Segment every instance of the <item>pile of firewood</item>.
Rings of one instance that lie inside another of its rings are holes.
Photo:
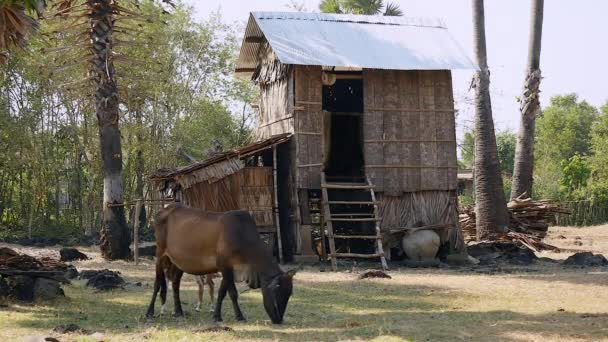
[[[554,219],[556,214],[571,214],[570,210],[550,201],[544,200],[534,200],[521,196],[508,203],[507,207],[510,214],[509,231],[502,239],[515,239],[536,250],[551,249],[557,248],[540,241],[546,236],[550,222]],[[475,213],[473,207],[466,207],[461,209],[459,217],[459,222],[464,234],[465,242],[476,241],[476,234]]]
[[[64,263],[58,260],[46,257],[41,257],[37,258],[26,254],[20,254],[9,248],[3,247],[0,250],[0,274],[11,275],[31,275],[44,276],[50,278],[60,278],[63,282],[63,275],[67,270],[68,266]]]

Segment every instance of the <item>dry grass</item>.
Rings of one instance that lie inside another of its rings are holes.
[[[425,341],[467,340],[488,341],[608,341],[608,269],[574,269],[552,264],[543,264],[508,274],[489,275],[479,274],[468,268],[444,270],[416,270],[396,269],[390,272],[394,279],[356,280],[356,273],[319,273],[317,268],[310,267],[299,273],[284,326],[272,326],[262,308],[260,291],[246,291],[240,296],[243,310],[249,321],[243,324],[234,322],[229,300],[224,307],[225,324],[233,328],[234,332],[204,333],[199,331],[212,326],[209,312],[197,313],[192,310],[196,300],[196,287],[191,276],[185,276],[183,298],[187,317],[176,321],[168,315],[150,321],[143,318],[151,292],[153,263],[147,261],[138,266],[122,262],[106,263],[98,258],[77,264],[77,268],[108,268],[121,271],[128,281],[145,283],[143,287],[98,294],[78,283],[66,288],[67,299],[40,305],[16,305],[0,309],[0,341],[13,341],[28,335],[57,336],[51,329],[60,324],[75,323],[86,329],[103,332],[106,341],[131,341],[144,339],[149,341],[190,340],[323,341],[357,340],[398,341],[406,340]],[[608,251],[608,226],[585,228],[556,228],[551,231],[550,242],[566,248],[579,235],[584,245],[575,247],[596,252]],[[63,341],[92,339],[81,335],[58,336]]]

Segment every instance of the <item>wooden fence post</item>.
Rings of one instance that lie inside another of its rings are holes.
[[[133,252],[135,264],[137,265],[139,261],[139,235],[140,215],[143,202],[143,200],[139,198],[136,202],[135,212],[134,225],[133,229],[134,229],[133,237],[134,241],[133,242],[134,250]]]

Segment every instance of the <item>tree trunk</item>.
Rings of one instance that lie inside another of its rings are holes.
[[[114,21],[114,15],[113,0],[88,0],[87,4],[90,10],[90,26],[91,50],[93,57],[91,71],[93,79],[96,83],[95,104],[98,121],[104,182],[103,201],[103,217],[100,242],[100,247],[103,257],[110,260],[129,258],[130,233],[126,224],[123,197],[122,159],[120,131],[118,127],[119,113],[118,91],[115,76],[112,52],[112,37]]]
[[[487,239],[504,232],[508,223],[508,217],[498,156],[489,89],[489,71],[487,63],[485,28],[484,0],[473,0],[474,32],[474,41],[477,60],[480,70],[476,73],[474,81],[475,93],[475,163],[474,167],[475,179],[476,218],[477,234],[479,239]]]
[[[520,105],[521,119],[516,148],[514,166],[514,170],[511,193],[511,199],[515,198],[524,193],[531,195],[533,182],[534,152],[535,121],[540,109],[539,95],[540,91],[541,72],[539,67],[540,61],[544,0],[532,0],[530,36],[527,68],[527,72],[522,95],[520,99]]]

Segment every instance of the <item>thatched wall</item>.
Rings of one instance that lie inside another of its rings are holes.
[[[379,202],[379,214],[381,218],[381,228],[383,235],[383,241],[388,248],[396,247],[399,243],[398,236],[390,234],[390,230],[397,228],[422,226],[448,224],[456,226],[458,218],[458,211],[455,192],[449,191],[424,191],[401,194],[401,196],[389,196],[384,194],[380,194],[376,197]],[[457,244],[463,240],[454,235],[461,234],[460,229],[438,229],[442,242],[450,241],[452,246],[456,249],[460,248]]]
[[[239,171],[226,177],[214,182],[201,182],[194,184],[187,189],[182,189],[182,199],[186,205],[209,211],[224,212],[224,211],[244,209],[250,211],[254,217],[258,226],[274,226],[272,207],[273,207],[273,188],[272,167],[246,167]]]
[[[272,51],[268,50],[263,50],[260,54],[264,55],[262,62],[255,71],[252,77],[253,82],[260,87],[260,101],[258,113],[258,124],[256,128],[256,134],[258,139],[264,139],[276,134],[289,133],[293,133],[293,67],[289,65],[283,65],[277,60]]]

